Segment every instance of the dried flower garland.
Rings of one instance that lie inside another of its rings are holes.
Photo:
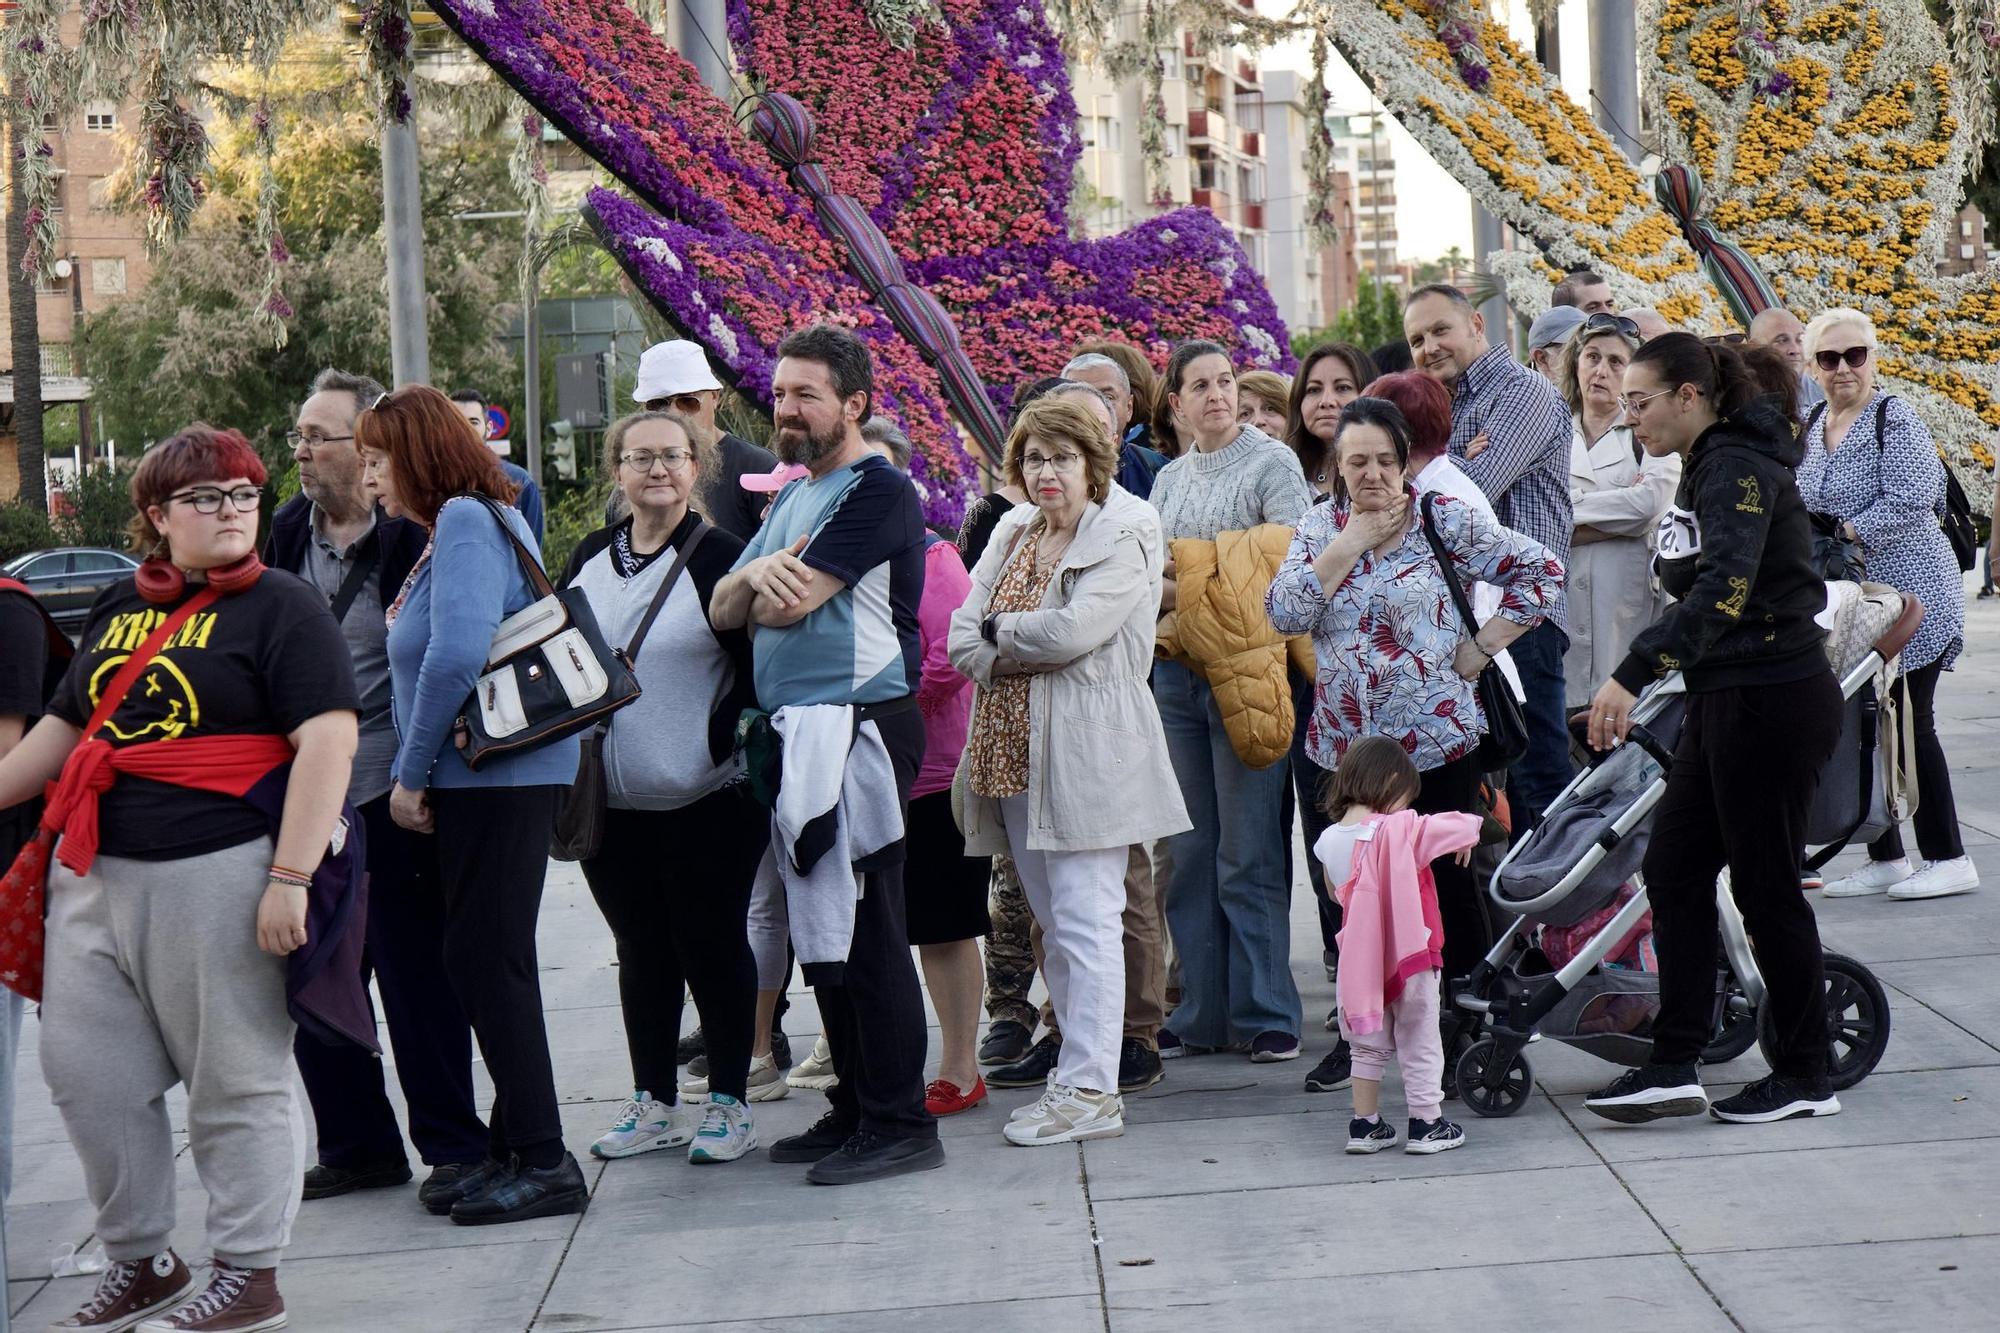
[[[60,40],[60,20],[65,6],[57,0],[24,0],[4,31],[7,83],[17,103],[7,112],[13,117],[24,198],[22,272],[43,281],[51,280],[61,241],[56,222],[60,178],[45,125],[51,119],[60,125],[73,103],[75,84],[74,64]]]

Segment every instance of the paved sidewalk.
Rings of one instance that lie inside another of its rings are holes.
[[[1295,964],[1311,1027],[1302,1061],[1270,1067],[1218,1056],[1170,1063],[1166,1082],[1129,1102],[1127,1136],[1078,1148],[1012,1149],[997,1133],[1018,1092],[943,1125],[950,1160],[942,1171],[870,1187],[819,1190],[764,1158],[695,1171],[674,1152],[585,1169],[596,1191],[588,1215],[471,1231],[425,1215],[407,1189],[305,1204],[282,1278],[296,1328],[317,1333],[510,1333],[514,1330],[811,1329],[1107,1330],[1475,1327],[1485,1330],[1947,1330],[1992,1328],[2000,1299],[2000,772],[2000,604],[1973,602],[1969,652],[1938,701],[1968,845],[1988,883],[1983,892],[1924,904],[1848,899],[1820,905],[1827,946],[1866,960],[1891,990],[1895,1034],[1884,1062],[1831,1119],[1749,1128],[1690,1122],[1629,1129],[1594,1119],[1579,1104],[1611,1067],[1550,1041],[1532,1047],[1538,1094],[1514,1119],[1466,1119],[1467,1147],[1438,1157],[1343,1155],[1348,1096],[1303,1094],[1303,1074],[1334,1040],[1316,1025],[1330,1005],[1307,895],[1295,896]],[[573,867],[553,866],[542,926],[544,988],[568,1140],[580,1156],[628,1089],[609,937]],[[7,1220],[14,1327],[39,1330],[79,1305],[92,1280],[49,1277],[56,1250],[92,1243],[79,1169],[42,1084],[31,1017],[19,1074],[16,1187]],[[824,1101],[799,1093],[756,1109],[765,1142],[807,1125]],[[179,1249],[202,1257],[204,1196],[184,1150]],[[809,1047],[816,1014],[806,991],[791,1011],[796,1051]],[[1708,1076],[1720,1088],[1762,1075],[1755,1053]]]

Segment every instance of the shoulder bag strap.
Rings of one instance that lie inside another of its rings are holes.
[[[479,501],[492,513],[503,534],[512,545],[521,569],[539,599],[553,595],[556,591],[539,562],[508,524],[499,503],[490,497],[476,493],[470,493],[465,497]]]
[[[1814,425],[1825,411],[1827,405],[1824,400],[1813,405],[1808,414],[1801,429],[1801,436],[1808,434]]]
[[[1429,545],[1440,566],[1458,612],[1469,635],[1476,636],[1481,627],[1458,577],[1452,557],[1435,528],[1433,503],[1435,499],[1435,492],[1427,492],[1420,498],[1421,522]]]
[[[696,549],[711,530],[710,526],[697,515],[694,526],[680,548],[672,565],[659,586],[626,649],[625,655],[628,665],[635,662],[647,634],[661,612],[670,593],[684,571]]]
[[[213,584],[205,586],[188,601],[172,613],[149,635],[116,672],[83,728],[82,739],[90,740],[125,698],[140,676],[165,644],[192,616],[215,602],[222,594]]]
[[[330,609],[336,623],[342,621],[378,562],[381,548],[379,521],[377,527],[371,529],[353,566],[331,600]]]

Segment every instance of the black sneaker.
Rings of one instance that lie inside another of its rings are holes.
[[[1350,1119],[1349,1136],[1345,1151],[1350,1154],[1372,1154],[1393,1146],[1397,1140],[1396,1132],[1384,1119],[1378,1118],[1372,1123],[1360,1118]]]
[[[988,1086],[995,1088],[1023,1088],[1044,1086],[1057,1063],[1061,1044],[1060,1036],[1052,1033],[1045,1036],[1032,1047],[1023,1058],[1013,1064],[990,1070],[985,1076]]]
[[[1636,1124],[1669,1117],[1698,1115],[1710,1106],[1694,1065],[1649,1065],[1628,1070],[1611,1084],[1586,1099],[1584,1107],[1597,1115],[1621,1123]]]
[[[1328,1011],[1323,1023],[1324,1030],[1336,1033],[1339,1029],[1339,1009],[1337,1005]]]
[[[1259,1033],[1250,1044],[1249,1060],[1255,1063],[1270,1063],[1288,1061],[1298,1058],[1302,1052],[1298,1036],[1276,1030]]]
[[[1161,1081],[1163,1074],[1163,1066],[1159,1054],[1143,1041],[1136,1038],[1124,1038],[1121,1048],[1118,1076],[1118,1090],[1122,1095],[1139,1092]]]
[[[1822,1117],[1840,1113],[1841,1106],[1825,1077],[1809,1080],[1770,1075],[1731,1096],[1712,1103],[1707,1109],[1716,1120],[1732,1123],[1767,1123],[1798,1117]]]
[[[413,1172],[406,1159],[358,1167],[341,1167],[318,1164],[305,1171],[302,1199],[313,1200],[334,1197],[360,1190],[388,1188],[405,1184],[413,1179]]]
[[[1033,1032],[1025,1025],[1009,1020],[999,1020],[991,1024],[977,1054],[977,1062],[983,1067],[1012,1064],[1022,1059],[1028,1052],[1033,1042]]]
[[[829,1109],[809,1128],[802,1133],[774,1141],[768,1151],[769,1159],[778,1163],[815,1163],[837,1149],[858,1131],[856,1125],[842,1117],[839,1112]]]
[[[490,1158],[478,1164],[447,1164],[435,1168],[419,1190],[418,1198],[427,1211],[435,1215],[447,1215],[460,1199],[483,1188],[491,1176],[506,1169],[505,1163]]]
[[[868,1130],[859,1130],[849,1137],[837,1150],[814,1163],[805,1174],[808,1182],[817,1185],[842,1185],[868,1182],[941,1167],[946,1157],[941,1142],[935,1138],[893,1138]]]
[[[676,1053],[676,1063],[683,1065],[688,1064],[705,1053],[705,1040],[703,1029],[698,1026],[678,1041]]]
[[[1340,1041],[1312,1070],[1306,1078],[1303,1089],[1307,1092],[1331,1092],[1349,1087],[1352,1082],[1352,1053],[1348,1042]]]
[[[771,1043],[771,1050],[776,1067],[781,1070],[789,1070],[793,1064],[793,1058],[788,1036],[774,1024]]]
[[[1410,1118],[1404,1150],[1406,1154],[1425,1155],[1456,1149],[1464,1144],[1464,1133],[1460,1126],[1440,1117],[1432,1122]]]
[[[467,1226],[501,1224],[584,1212],[588,1204],[588,1187],[575,1156],[565,1152],[560,1163],[548,1168],[527,1167],[515,1156],[504,1171],[491,1176],[483,1188],[465,1195],[449,1210],[453,1223]]]

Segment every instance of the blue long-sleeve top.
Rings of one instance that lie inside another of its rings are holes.
[[[401,609],[388,636],[393,712],[400,743],[393,770],[397,782],[407,789],[567,785],[575,779],[579,744],[574,736],[524,753],[489,760],[477,773],[467,766],[452,740],[453,726],[484,665],[490,644],[501,620],[533,603],[537,594],[487,507],[467,498],[447,502],[436,517],[430,557],[411,575]],[[525,519],[515,509],[500,507],[508,523],[533,552],[539,549]]]

